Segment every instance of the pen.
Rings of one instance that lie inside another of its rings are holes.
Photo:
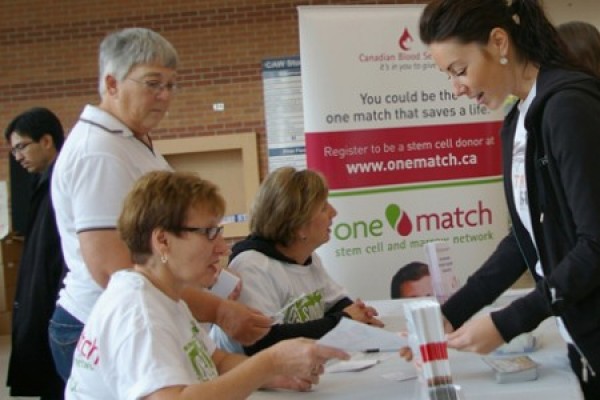
[[[368,348],[364,350],[362,350],[362,352],[367,353],[381,353],[394,352],[399,351],[399,348],[395,348],[391,347],[389,348]]]

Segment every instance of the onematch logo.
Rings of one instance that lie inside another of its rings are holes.
[[[475,206],[466,208],[459,206],[441,211],[414,213],[409,214],[397,204],[389,203],[385,209],[385,219],[390,227],[400,236],[405,237],[415,233],[435,232],[467,228],[473,228],[493,225],[493,214],[492,209],[484,205],[483,200],[478,200]],[[380,237],[385,234],[386,227],[384,219],[375,218],[371,219],[364,219],[340,221],[333,226],[333,233],[336,239],[343,241],[355,239]]]
[[[385,210],[385,215],[388,222],[391,227],[401,236],[407,236],[411,233],[413,229],[413,225],[411,220],[407,213],[403,210],[396,204],[389,204]]]

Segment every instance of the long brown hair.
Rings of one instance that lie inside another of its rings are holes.
[[[574,21],[560,24],[557,29],[566,46],[575,58],[584,66],[589,69],[589,73],[600,78],[600,33],[596,27],[589,23],[581,21]]]

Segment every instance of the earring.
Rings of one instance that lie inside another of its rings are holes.
[[[506,65],[508,64],[508,60],[506,56],[501,56],[499,60],[500,64],[502,65]]]
[[[168,260],[166,255],[162,254],[160,258],[161,262],[164,264],[166,264]]]

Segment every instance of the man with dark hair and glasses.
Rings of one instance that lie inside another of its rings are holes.
[[[64,264],[60,243],[50,196],[50,184],[54,163],[64,140],[64,133],[61,123],[55,114],[46,108],[33,108],[22,113],[13,119],[5,130],[5,137],[11,147],[11,152],[17,162],[32,175],[32,193],[25,232],[25,240],[18,273],[12,320],[11,351],[8,370],[7,381],[11,396],[36,396],[46,400],[63,398],[64,383],[56,371],[48,341],[48,324],[53,311],[62,279]]]
[[[171,43],[154,31],[143,28],[128,28],[110,34],[103,39],[99,51],[99,92],[101,99],[99,106],[87,105],[73,128],[57,161],[52,186],[52,194],[66,262],[68,270],[49,329],[52,351],[59,372],[66,381],[70,373],[74,350],[82,329],[96,301],[106,286],[112,273],[130,267],[132,263],[129,251],[117,233],[116,226],[124,198],[138,178],[151,171],[172,169],[167,162],[153,147],[150,133],[163,119],[176,92],[178,56]],[[182,296],[198,320],[217,323],[243,342],[252,343],[266,333],[270,325],[270,319],[259,313],[233,301],[222,300],[200,289],[189,288]]]

